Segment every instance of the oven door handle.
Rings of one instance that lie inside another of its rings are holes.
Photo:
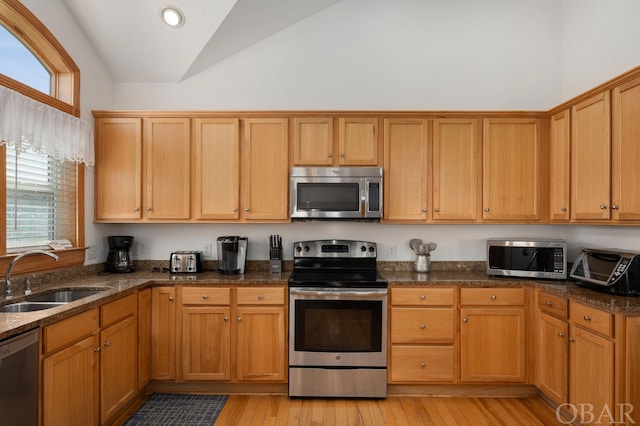
[[[375,299],[388,294],[388,289],[371,289],[360,291],[336,289],[330,290],[308,288],[310,289],[300,289],[290,288],[290,296],[315,297],[327,297],[331,298],[342,297],[350,297],[362,299]]]

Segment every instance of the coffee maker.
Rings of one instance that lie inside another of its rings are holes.
[[[106,271],[113,273],[126,273],[134,271],[130,250],[133,243],[133,236],[107,236],[109,252],[108,253],[106,263]]]
[[[230,236],[217,237],[217,239],[218,273],[228,275],[237,274],[244,274],[245,268],[248,237]]]

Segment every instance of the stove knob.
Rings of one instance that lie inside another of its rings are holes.
[[[369,252],[373,253],[375,250],[373,246],[369,247]]]
[[[296,252],[300,253],[302,251],[302,247],[300,246],[296,246],[295,251],[296,249]]]
[[[360,246],[362,247],[360,248],[362,252],[366,252],[367,250],[366,246],[362,245],[364,246]]]
[[[310,251],[310,249],[308,245],[305,245],[304,247],[304,251],[306,252]]]

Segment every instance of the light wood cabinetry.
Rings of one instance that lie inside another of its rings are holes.
[[[182,376],[184,380],[231,380],[231,329],[230,325],[231,311],[231,288],[203,287],[182,287],[182,330],[181,343],[182,353]]]
[[[95,179],[95,193],[94,200],[96,221],[132,221],[142,219],[142,120],[138,118],[97,118],[95,122],[95,152],[96,156]]]
[[[236,331],[237,347],[237,377],[239,381],[267,381],[272,382],[287,381],[286,329],[285,287],[265,288],[248,288],[242,287],[237,289]]]
[[[570,137],[571,131],[571,114],[569,108],[552,116],[550,120],[550,139],[549,162],[549,202],[550,220],[554,222],[567,222],[570,218],[570,149],[571,141]]]
[[[334,127],[332,118],[295,118],[293,121],[293,166],[332,166],[334,163]]]
[[[576,221],[587,220],[608,220],[610,216],[611,162],[610,137],[610,96],[608,90],[586,99],[571,108],[571,218]]]
[[[240,120],[235,118],[200,118],[194,119],[195,159],[195,219],[236,220],[240,218],[240,177],[241,173],[240,160]]]
[[[143,290],[139,291],[138,296],[138,390],[142,390],[151,379],[151,338],[152,308],[152,292],[151,287]]]
[[[132,294],[100,307],[101,322],[100,341],[100,418],[102,424],[107,424],[138,392],[138,373],[137,366],[138,362],[137,307],[137,294]]]
[[[640,221],[640,193],[637,188],[640,181],[640,142],[640,119],[640,78],[636,78],[613,89],[612,94],[612,194],[611,210],[613,219],[620,222],[633,221]]]
[[[391,316],[389,329],[390,355],[389,383],[430,382],[453,382],[455,378],[455,336],[456,330],[455,307],[455,288],[391,288]]]
[[[480,171],[482,166],[481,147],[481,127],[478,119],[434,119],[433,134],[433,207],[432,216],[434,221],[461,221],[474,222],[479,220],[480,216],[482,180]]]
[[[526,365],[525,310],[524,305],[525,295],[524,288],[460,288],[461,297],[461,331],[460,342],[461,364],[460,368],[461,382],[524,382],[526,377]]]
[[[378,122],[378,118],[338,118],[338,165],[343,166],[374,166],[379,164]]]
[[[542,137],[541,120],[535,119],[499,118],[486,118],[483,123],[483,220],[491,221],[539,222],[542,218],[542,206],[541,191],[543,180],[542,160],[545,156]]]
[[[539,319],[537,328],[538,332],[537,368],[537,384],[540,390],[557,404],[562,404],[568,402],[569,352],[568,354],[569,328],[567,321],[568,315],[568,304],[565,298],[542,291],[538,291],[538,297]]]
[[[152,343],[151,350],[151,378],[155,380],[176,380],[176,362],[177,314],[176,287],[156,287],[152,288],[152,311],[151,334]]]
[[[384,220],[415,221],[423,222],[427,220],[428,184],[429,159],[428,154],[428,121],[419,119],[384,119]]]
[[[94,425],[99,423],[99,336],[99,310],[96,308],[43,328],[42,395],[42,421],[44,425],[58,425],[65,426],[73,424]]]
[[[289,170],[288,163],[288,119],[251,118],[244,120],[244,129],[242,179],[242,212],[244,220],[251,221],[279,221],[287,220],[289,214],[288,193]]]

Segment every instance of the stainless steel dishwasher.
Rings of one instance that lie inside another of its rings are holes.
[[[39,329],[35,329],[0,342],[0,412],[2,416],[2,425],[10,426],[19,425],[38,425],[38,387],[39,365]]]

